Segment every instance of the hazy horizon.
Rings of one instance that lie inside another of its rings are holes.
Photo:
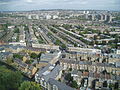
[[[50,9],[67,9],[82,10],[107,10],[120,11],[120,0],[0,0],[0,11],[26,11],[35,10]]]

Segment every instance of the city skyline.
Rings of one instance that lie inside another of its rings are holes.
[[[120,88],[120,9],[119,11],[120,1],[118,0],[71,0],[0,0],[0,90],[119,90]]]
[[[0,0],[0,11],[25,11],[34,10],[49,9],[68,9],[83,10],[88,10],[86,9],[93,10],[108,10],[119,11],[119,9],[120,1],[118,0],[109,0],[111,1],[105,0],[97,0],[97,3],[96,0],[73,0],[75,1],[71,0]]]

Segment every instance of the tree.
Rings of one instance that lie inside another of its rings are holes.
[[[34,82],[26,81],[25,81],[20,85],[19,90],[42,90],[42,87],[38,84]]]
[[[103,83],[103,87],[107,87],[108,86],[107,81],[104,81]]]
[[[65,70],[62,70],[62,74],[65,74]]]
[[[12,64],[13,62],[12,58],[7,58],[6,63],[8,64]]]
[[[31,53],[30,57],[34,59],[35,59],[39,56],[35,53]]]
[[[20,33],[19,28],[15,28],[14,33]]]
[[[56,40],[55,43],[56,45],[60,45],[61,43],[61,41],[60,40]]]
[[[114,86],[114,89],[117,90],[119,89],[119,83],[117,81]]]
[[[24,28],[24,30],[28,31],[29,30],[28,26],[25,25]]]
[[[69,81],[69,82],[72,81],[73,81],[73,76],[72,78],[71,73],[68,73],[65,77],[65,79]]]
[[[96,40],[97,40],[97,35],[94,35],[93,39]]]
[[[43,52],[40,52],[38,55],[39,60],[40,59]]]
[[[78,86],[78,85],[76,81],[72,81],[71,87],[76,88],[77,90]]]
[[[72,68],[69,68],[69,71],[72,71]]]
[[[64,49],[66,49],[66,45],[64,44],[63,44],[60,46]]]
[[[45,53],[44,52],[40,52],[38,55],[37,63],[38,61],[38,64],[41,58],[41,55]]]
[[[109,88],[112,88],[110,89],[114,88],[114,84],[110,83],[109,86]]]
[[[22,81],[22,76],[20,72],[14,72],[10,70],[5,67],[0,67],[0,89],[3,90],[17,90],[19,86]]]
[[[61,79],[59,77],[58,81],[61,82]]]
[[[66,29],[68,29],[72,28],[72,25],[66,24],[61,25]]]
[[[114,43],[117,43],[115,44],[119,43],[119,36],[116,35],[115,38]]]
[[[102,45],[106,45],[106,41],[102,41]]]
[[[13,58],[23,59],[23,56],[18,54],[13,54]]]

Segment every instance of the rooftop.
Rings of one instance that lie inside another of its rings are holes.
[[[48,80],[48,83],[52,85],[56,85],[58,89],[59,90],[76,90],[72,88],[63,83],[60,82],[51,78]]]
[[[59,65],[53,66],[55,65],[48,64],[47,66],[42,69],[41,68],[38,72],[37,71],[38,77],[42,78],[47,82],[50,78],[54,78],[52,79],[56,78],[59,73],[62,69],[63,68]]]

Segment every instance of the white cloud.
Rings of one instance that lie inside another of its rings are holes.
[[[0,2],[0,5],[4,5],[9,4],[8,2]]]
[[[0,0],[0,10],[28,10],[32,9],[30,10],[35,9],[47,9],[45,8],[50,9],[102,9],[115,10],[119,10],[120,0]]]
[[[26,0],[26,2],[31,3],[34,1],[32,0]]]

